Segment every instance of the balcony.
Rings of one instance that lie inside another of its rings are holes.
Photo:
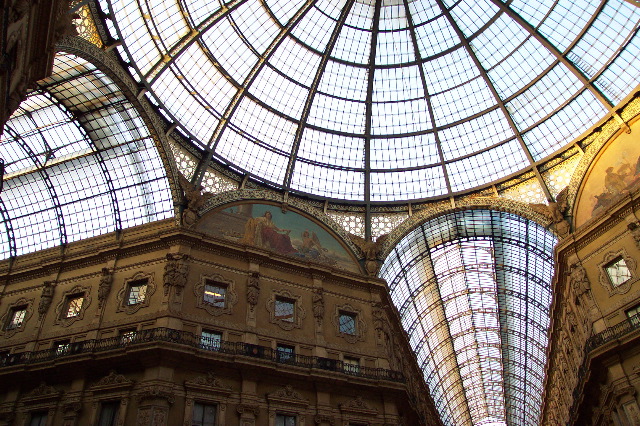
[[[139,331],[126,335],[126,342],[123,342],[123,336],[74,342],[65,351],[61,351],[56,348],[40,351],[0,354],[0,373],[6,367],[22,365],[30,365],[64,359],[83,354],[94,354],[114,350],[120,350],[157,342],[166,342],[203,351],[250,358],[256,358],[280,364],[318,370],[329,371],[369,379],[390,381],[404,383],[405,379],[401,372],[379,368],[358,367],[357,370],[340,360],[294,354],[287,357],[278,356],[278,351],[268,347],[239,342],[217,341],[215,345],[203,345],[201,336],[188,332],[166,328],[157,328]]]

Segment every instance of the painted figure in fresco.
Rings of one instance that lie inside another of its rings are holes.
[[[290,254],[298,251],[292,246],[289,234],[291,230],[285,229],[281,229],[274,224],[272,220],[272,212],[266,211],[263,216],[248,219],[245,225],[245,232],[241,241],[246,244],[250,244],[256,246],[273,250],[282,254]]]
[[[309,230],[305,230],[302,234],[302,245],[300,251],[303,255],[308,256],[312,258],[316,258],[320,256],[323,251],[328,251],[321,244],[319,239],[315,232],[310,233]]]

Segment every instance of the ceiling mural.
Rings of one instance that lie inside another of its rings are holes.
[[[599,215],[622,196],[640,184],[640,138],[638,134],[640,123],[636,122],[631,128],[631,133],[622,133],[617,138],[613,139],[591,166],[591,170],[587,173],[581,193],[578,200],[575,216],[575,222],[576,228],[590,219]]]
[[[302,260],[315,262],[328,266],[342,269],[357,273],[361,272],[357,263],[339,241],[320,225],[304,216],[290,210],[284,212],[277,206],[259,203],[241,203],[218,210],[205,215],[199,222],[196,229],[209,234],[239,243],[257,247]]]

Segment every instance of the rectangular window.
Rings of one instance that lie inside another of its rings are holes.
[[[12,308],[9,316],[9,320],[4,329],[9,330],[15,329],[21,327],[24,321],[26,314],[27,310],[27,306],[16,307]]]
[[[275,300],[275,308],[274,317],[275,319],[290,322],[294,322],[295,308],[295,301],[288,299],[277,297]]]
[[[360,363],[359,359],[350,357],[344,357],[343,364],[344,373],[345,372],[351,374],[358,374],[360,371]]]
[[[64,341],[59,341],[54,343],[53,349],[56,356],[62,356],[67,354],[70,353],[71,345],[69,340],[62,340]]]
[[[205,404],[197,402],[194,402],[191,426],[215,426],[216,420],[216,405],[212,404]]]
[[[606,265],[604,268],[613,287],[617,287],[623,284],[632,278],[631,273],[623,257],[622,256],[618,256]]]
[[[81,294],[76,294],[67,296],[66,307],[64,311],[65,318],[73,318],[79,316],[81,312],[84,299],[84,293],[79,293]]]
[[[204,293],[203,302],[216,307],[222,308],[226,308],[226,285],[211,281],[208,281],[205,285],[204,289]]]
[[[142,303],[145,301],[146,294],[148,282],[147,278],[141,280],[137,280],[129,282],[129,289],[126,301],[127,305],[134,305]]]
[[[637,305],[624,312],[632,325],[637,326],[635,327],[640,326],[640,305]]]
[[[220,350],[220,347],[222,338],[222,334],[219,332],[203,330],[201,334],[201,348],[208,350],[216,351]]]
[[[40,412],[35,412],[31,413],[30,418],[28,425],[31,426],[46,426],[47,422],[48,414],[46,411],[38,411]]]
[[[121,330],[120,333],[120,341],[122,345],[126,345],[134,342],[137,330],[135,329],[129,329],[127,330]]]
[[[276,358],[277,362],[285,363],[294,362],[295,360],[295,347],[293,346],[278,344],[276,348]]]
[[[356,315],[352,313],[344,312],[340,312],[339,319],[339,332],[351,335],[356,335]]]
[[[295,416],[282,414],[277,413],[276,416],[275,426],[296,426],[296,418]]]
[[[100,413],[98,422],[96,426],[116,426],[118,423],[118,416],[120,404],[120,401],[110,401],[108,402],[102,402],[100,408]]]

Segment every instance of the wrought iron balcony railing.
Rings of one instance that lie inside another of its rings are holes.
[[[0,354],[0,368],[19,365],[42,363],[66,358],[82,354],[90,354],[136,346],[148,343],[159,342],[167,342],[211,352],[262,359],[276,363],[320,370],[331,371],[353,376],[379,380],[384,380],[405,383],[405,378],[401,372],[379,368],[361,367],[354,368],[353,364],[327,358],[294,354],[284,357],[275,349],[268,347],[239,342],[217,341],[202,337],[189,332],[166,328],[156,328],[142,331],[130,332],[125,335],[109,338],[80,341],[46,350],[28,352]]]
[[[585,351],[587,354],[601,346],[609,342],[620,338],[636,330],[640,329],[640,313],[633,316],[592,336],[588,339],[585,347]]]

